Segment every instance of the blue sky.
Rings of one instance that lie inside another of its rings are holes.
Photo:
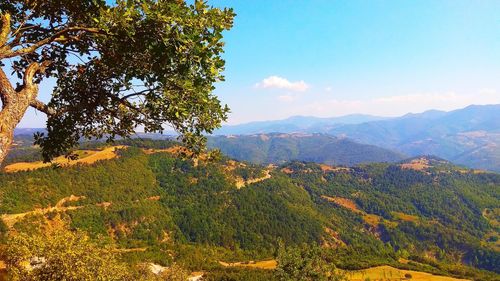
[[[308,115],[326,117],[357,113],[393,116],[433,109],[451,110],[473,104],[500,103],[500,5],[500,1],[471,1],[449,0],[420,1],[290,0],[210,0],[210,5],[233,7],[237,15],[234,28],[225,34],[226,48],[226,81],[217,85],[216,94],[233,109],[229,120],[230,124],[259,120],[280,119],[295,115]],[[31,111],[20,126],[29,127],[43,126],[43,116]],[[45,85],[42,89],[42,99],[48,100],[51,85]]]

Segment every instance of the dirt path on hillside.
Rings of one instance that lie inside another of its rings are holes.
[[[56,203],[54,207],[50,206],[45,208],[37,208],[31,211],[21,213],[11,214],[1,214],[0,218],[5,224],[8,228],[12,228],[17,222],[30,215],[45,215],[52,212],[63,212],[80,209],[85,207],[89,205],[75,206],[64,206],[70,202],[76,202],[86,198],[85,196],[79,196],[71,195],[61,199]],[[113,202],[103,202],[97,203],[94,205],[104,208],[105,210],[111,206]],[[142,200],[153,201],[158,201],[160,198],[160,196],[152,196]],[[135,201],[138,202],[139,200]]]
[[[239,189],[251,184],[263,181],[272,177],[271,174],[271,168],[267,168],[264,172],[265,173],[263,177],[251,179],[246,180],[246,181],[241,178],[237,178],[236,181],[236,187]]]
[[[83,208],[83,206],[63,206],[69,202],[75,202],[85,198],[85,196],[77,196],[71,195],[71,196],[63,198],[56,203],[54,207],[40,208],[35,209],[35,210],[22,213],[12,214],[4,214],[0,217],[8,228],[13,228],[14,224],[21,220],[25,217],[31,215],[44,215],[51,212],[63,212]]]

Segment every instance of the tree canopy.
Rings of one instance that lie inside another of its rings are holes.
[[[127,277],[130,271],[124,263],[118,261],[110,248],[106,247],[102,247],[93,243],[85,233],[79,232],[75,233],[62,229],[46,235],[35,235],[29,236],[25,234],[20,234],[10,237],[7,250],[7,261],[9,277],[13,280],[121,280],[132,280]]]
[[[140,126],[147,132],[162,132],[168,125],[179,132],[184,143],[197,152],[203,150],[205,142],[203,134],[217,128],[226,117],[229,109],[221,103],[213,93],[215,83],[223,80],[224,61],[221,57],[223,50],[222,33],[232,27],[234,14],[232,9],[213,8],[203,1],[194,1],[193,5],[180,0],[119,0],[115,1],[91,0],[74,1],[66,0],[7,0],[0,3],[1,28],[0,33],[0,94],[2,105],[0,116],[0,162],[4,158],[12,142],[13,131],[29,106],[47,114],[47,133],[35,135],[36,143],[42,147],[45,161],[67,152],[82,138],[105,138],[112,140],[118,136],[124,137],[130,135]],[[39,82],[48,77],[57,80],[50,102],[46,104],[37,99]],[[18,79],[9,78],[4,72],[10,68]]]

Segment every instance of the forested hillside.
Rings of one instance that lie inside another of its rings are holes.
[[[286,134],[274,133],[272,134],[242,135],[232,136],[215,136],[209,138],[208,143],[209,147],[220,149],[225,155],[243,161],[247,161],[259,164],[266,164],[271,163],[280,164],[294,160],[321,163],[332,165],[343,165],[352,166],[360,163],[381,162],[397,162],[405,158],[403,154],[394,152],[390,150],[371,145],[361,144],[346,138],[339,138],[323,134]]]
[[[178,156],[173,142],[151,141],[132,141],[127,144],[136,146],[117,151],[117,158],[86,165],[76,165],[62,168],[48,167],[26,172],[0,173],[0,232],[3,240],[10,233],[34,233],[58,224],[67,224],[70,228],[83,230],[99,240],[114,243],[124,260],[130,263],[150,262],[166,266],[175,262],[188,270],[206,272],[209,280],[229,280],[217,278],[233,276],[231,280],[271,280],[268,270],[240,270],[223,266],[220,262],[229,262],[274,259],[279,240],[287,245],[318,244],[337,266],[344,269],[359,269],[383,264],[445,275],[490,280],[498,279],[500,271],[499,235],[500,175],[458,168],[443,160],[421,158],[398,164],[368,164],[347,168],[300,162],[290,162],[277,167],[263,167],[224,158],[215,162],[193,161]],[[86,147],[95,149],[103,144],[91,144]]]

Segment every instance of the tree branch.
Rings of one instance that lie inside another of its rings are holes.
[[[37,99],[34,100],[30,102],[30,106],[46,114],[47,115],[52,116],[57,114],[57,111],[46,104]]]
[[[61,37],[71,32],[78,32],[83,31],[81,32],[96,33],[103,33],[101,29],[94,28],[80,27],[76,26],[74,27],[69,27],[65,29],[61,30],[57,32],[53,35],[49,37],[32,44],[31,46],[24,48],[8,52],[4,55],[0,54],[0,58],[10,58],[31,53],[35,51],[39,48],[50,43],[55,42],[61,39]]]
[[[23,88],[26,89],[32,88],[34,86],[33,83],[34,76],[38,73],[44,73],[45,69],[51,62],[49,61],[45,61],[40,64],[38,63],[33,63],[30,65],[28,67],[23,78]],[[50,107],[36,98],[36,96],[29,102],[29,106],[30,106],[44,113],[49,116],[57,114],[56,110]]]
[[[32,87],[33,85],[33,79],[35,75],[39,72],[44,72],[46,67],[52,62],[48,61],[45,61],[40,64],[38,63],[33,63],[28,66],[25,72],[25,74],[23,78],[23,83],[25,88],[28,87]]]
[[[0,34],[0,47],[2,47],[7,43],[8,37],[11,31],[11,18],[10,14],[6,13],[1,16],[1,22],[2,24]]]
[[[120,98],[120,101],[125,101],[132,97],[139,96],[144,96],[145,93],[155,90],[156,89],[147,89],[143,90],[139,92],[135,92],[124,96]]]

